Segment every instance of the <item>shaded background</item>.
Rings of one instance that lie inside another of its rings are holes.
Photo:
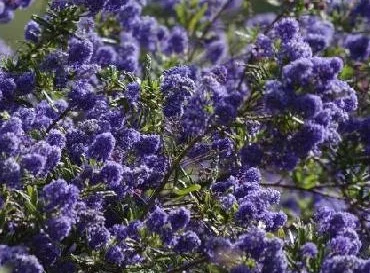
[[[23,10],[17,10],[15,13],[15,18],[11,23],[7,24],[0,24],[0,39],[4,40],[10,47],[14,48],[16,46],[17,42],[23,40],[23,33],[24,27],[31,18],[32,14],[41,14],[46,10],[47,0],[34,0],[30,7]],[[253,9],[257,13],[265,12],[274,10],[274,7],[269,4],[265,1],[261,0],[252,0]]]

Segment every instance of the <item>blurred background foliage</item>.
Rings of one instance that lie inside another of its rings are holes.
[[[15,20],[7,24],[0,24],[0,39],[4,40],[7,44],[13,48],[16,45],[17,41],[23,41],[23,33],[24,27],[31,18],[32,14],[42,14],[46,8],[47,0],[35,0],[29,8],[22,10],[18,9],[15,13]]]
[[[0,39],[4,40],[10,47],[14,48],[18,41],[23,41],[23,33],[24,27],[29,20],[33,14],[41,14],[45,11],[47,4],[47,0],[34,0],[34,2],[29,8],[22,10],[17,10],[15,13],[15,20],[8,24],[0,24]],[[253,9],[257,13],[273,11],[276,8],[268,3],[268,1],[260,0],[251,0]]]

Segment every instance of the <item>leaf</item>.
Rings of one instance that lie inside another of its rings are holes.
[[[340,74],[340,78],[343,80],[351,80],[353,78],[354,72],[353,68],[351,66],[347,65],[346,64],[343,68],[342,72]]]
[[[37,15],[33,15],[32,18],[32,19],[40,25],[46,27],[44,28],[49,28],[51,25],[49,21],[44,18]]]
[[[300,119],[297,117],[293,116],[292,119],[300,124],[304,124],[304,121]]]
[[[25,202],[25,206],[30,213],[36,215],[38,213],[37,209],[31,202],[31,198],[27,194],[20,190],[15,190],[19,195],[19,196],[23,198]]]
[[[294,236],[291,230],[288,230],[290,244],[292,244],[293,245],[295,240]]]
[[[284,230],[281,228],[277,231],[277,236],[282,239],[284,239],[286,235],[285,234]]]
[[[277,0],[267,0],[267,1],[270,5],[277,6],[281,6],[281,3]]]
[[[175,8],[176,14],[179,22],[183,25],[185,25],[187,20],[187,14],[186,7],[184,3],[182,3],[175,6]]]
[[[184,189],[179,190],[175,190],[175,194],[179,196],[184,196],[190,193],[190,192],[199,191],[201,189],[201,185],[197,184],[194,184]]]
[[[220,268],[218,268],[218,266],[214,264],[207,264],[207,269],[208,271],[206,272],[211,272],[218,273],[222,272]]]
[[[301,187],[305,189],[310,189],[314,188],[318,179],[317,175],[314,174],[306,176],[304,180],[302,182]]]
[[[251,35],[247,33],[240,31],[237,30],[233,33],[236,35],[242,37],[240,38],[245,38],[247,40],[251,39]]]
[[[0,119],[2,120],[6,120],[10,119],[10,116],[8,112],[4,111],[5,112],[0,112]]]
[[[0,212],[0,233],[4,227],[6,223],[6,213],[5,209],[1,209]]]
[[[201,9],[200,8],[192,18],[189,23],[188,27],[189,33],[194,33],[197,24],[201,19],[204,15],[207,9],[207,5],[203,5]]]
[[[33,186],[29,185],[27,187],[27,192],[30,198],[30,201],[33,206],[37,207],[38,201],[38,193],[37,188],[36,186],[32,187]]]
[[[53,100],[45,90],[42,90],[42,94],[44,95],[46,99],[50,104],[53,108],[54,106],[54,101]]]

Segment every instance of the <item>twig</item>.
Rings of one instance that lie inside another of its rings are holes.
[[[217,13],[211,20],[207,25],[203,31],[201,37],[200,36],[199,40],[202,41],[208,33],[215,21],[220,17],[222,13],[231,2],[231,0],[228,0],[220,9]],[[192,51],[189,55],[188,61],[191,62],[193,58],[196,51],[196,48],[195,45]]]
[[[264,31],[264,34],[267,34],[279,20],[283,18],[287,12],[290,12],[291,8],[294,7],[295,3],[295,1],[291,1],[293,2],[289,3],[285,9],[271,22],[272,23],[268,25]]]
[[[282,18],[283,18],[286,13],[286,12],[290,11],[290,10],[293,6],[294,1],[288,5],[286,9],[285,9],[275,18],[271,24],[267,26],[263,33],[266,34],[270,31],[277,22]],[[249,67],[246,65],[243,70],[241,78],[238,84],[237,90],[240,90],[241,87],[243,82],[244,82],[246,75],[246,73]]]
[[[56,124],[65,117],[66,117],[67,114],[71,111],[72,107],[70,106],[68,106],[59,116],[59,117],[54,120],[53,120],[52,124],[49,125],[46,130],[46,133],[49,133],[51,129],[53,129]]]
[[[327,193],[319,191],[314,188],[308,189],[301,188],[294,185],[285,184],[273,183],[265,183],[261,182],[260,185],[268,187],[274,187],[288,189],[299,191],[303,191],[310,192],[329,198],[341,200],[345,200],[345,198],[340,196],[331,195]]]
[[[200,258],[200,259],[190,262],[183,264],[183,265],[173,269],[168,270],[167,273],[171,273],[182,272],[191,268],[195,266],[203,263],[206,262],[206,258]]]
[[[202,140],[205,135],[207,135],[210,130],[209,128],[204,134],[200,135],[199,135],[191,140],[191,141],[188,145],[180,154],[174,161],[170,168],[165,175],[163,179],[161,184],[155,189],[152,195],[149,199],[142,215],[141,218],[144,218],[145,216],[150,210],[154,205],[156,200],[160,193],[164,188],[171,176],[173,172],[177,169],[181,162],[181,161],[188,153],[193,147],[195,144]]]

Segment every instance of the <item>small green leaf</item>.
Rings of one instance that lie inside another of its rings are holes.
[[[282,239],[284,239],[286,235],[285,234],[284,230],[281,228],[277,231],[277,236]]]
[[[16,190],[15,192],[17,192],[22,199],[23,197],[25,204],[24,202],[25,206],[29,212],[29,213],[34,214],[38,213],[37,209],[31,202],[31,198],[27,194],[20,190]]]
[[[343,68],[342,73],[341,71],[340,78],[343,80],[351,80],[353,78],[354,72],[353,67],[349,66],[350,65],[345,65]]]
[[[189,33],[194,33],[195,30],[198,23],[204,15],[207,9],[207,5],[203,5],[196,13],[191,19],[188,26]]]
[[[318,180],[317,175],[313,174],[311,175],[306,176],[304,180],[302,182],[301,187],[305,189],[311,189],[315,187],[317,180]]]
[[[280,6],[281,4],[281,2],[277,0],[267,0],[267,4],[268,3],[271,5],[276,6]]]
[[[182,3],[175,6],[175,8],[176,14],[179,22],[183,25],[185,25],[187,20],[187,14],[186,7],[184,3]]]
[[[38,194],[37,187],[35,186],[28,185],[27,188],[27,192],[30,198],[30,201],[33,206],[37,207],[38,201]]]
[[[190,192],[199,191],[201,189],[201,185],[197,184],[194,184],[184,189],[179,190],[175,190],[175,194],[179,196],[184,196],[190,193]]]

